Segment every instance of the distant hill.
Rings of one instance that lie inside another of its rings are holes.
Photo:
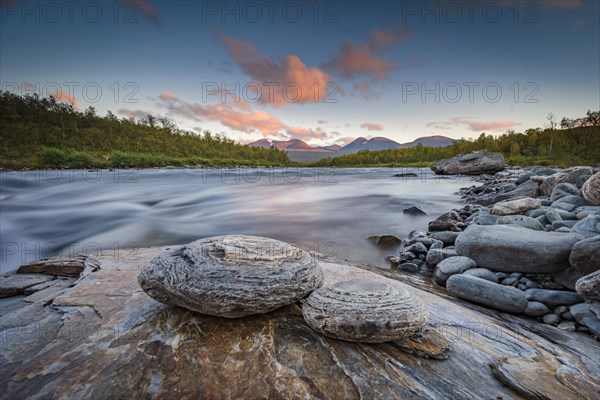
[[[349,143],[343,147],[335,144],[327,146],[311,146],[299,139],[293,139],[285,141],[281,141],[269,139],[262,139],[248,144],[248,146],[266,148],[274,147],[287,152],[290,159],[299,162],[314,162],[326,157],[335,157],[341,155],[357,153],[362,150],[376,151],[400,148],[409,148],[414,147],[420,144],[424,146],[433,147],[444,147],[450,145],[457,140],[442,136],[429,136],[419,138],[411,142],[401,144],[393,140],[383,137],[376,137],[369,139],[360,137]]]

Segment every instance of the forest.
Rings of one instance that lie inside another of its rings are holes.
[[[201,134],[178,129],[173,122],[166,118],[156,118],[150,115],[143,121],[117,117],[109,111],[106,116],[99,116],[93,107],[78,112],[71,104],[57,101],[53,96],[42,98],[36,95],[21,96],[8,92],[0,92],[0,167],[10,169],[33,168],[85,168],[186,166],[278,166],[292,164],[284,151],[276,149],[267,149],[245,146],[223,136],[205,131]]]
[[[563,167],[578,165],[600,165],[600,111],[588,111],[585,117],[574,119],[564,118],[558,123],[552,113],[547,116],[547,128],[528,129],[520,134],[510,130],[503,134],[495,136],[483,133],[476,139],[462,139],[446,147],[425,147],[421,145],[411,148],[375,151],[362,151],[333,158],[326,158],[316,162],[314,166],[327,167],[409,166],[430,166],[439,160],[456,156],[460,154],[478,150],[484,150],[503,153],[507,165],[543,165]]]
[[[92,106],[81,112],[68,103],[58,101],[53,97],[41,97],[34,95],[21,96],[0,90],[0,168],[12,169],[33,168],[135,168],[177,166],[279,166],[300,165],[324,167],[395,166],[430,166],[436,161],[470,151],[485,150],[504,153],[508,165],[548,165],[564,167],[575,165],[598,165],[600,161],[600,111],[588,111],[584,117],[574,119],[564,118],[558,123],[553,114],[548,114],[546,128],[529,129],[521,133],[510,131],[496,136],[483,133],[476,139],[462,139],[447,147],[417,147],[377,151],[366,151],[323,159],[313,164],[298,164],[291,161],[285,152],[274,148],[266,149],[242,145],[224,136],[205,131],[201,134],[179,129],[169,118],[159,118],[149,115],[142,121],[131,118],[117,118],[111,111],[100,117]]]

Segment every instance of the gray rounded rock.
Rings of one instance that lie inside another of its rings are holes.
[[[498,283],[498,276],[493,272],[487,269],[483,268],[472,268],[462,273],[465,275],[474,276],[483,279],[496,283]]]
[[[529,302],[527,308],[522,312],[526,315],[536,317],[548,314],[550,310],[546,305],[540,302],[533,301]]]
[[[555,201],[562,198],[566,196],[574,195],[577,196],[581,195],[581,192],[578,187],[573,184],[569,183],[560,183],[553,188],[550,196],[550,200]]]
[[[584,182],[582,189],[582,194],[586,201],[593,205],[600,205],[600,172],[593,175],[588,179]]]
[[[582,237],[574,234],[538,231],[533,230],[514,225],[492,225],[488,226],[472,225],[459,235],[456,241],[456,250],[459,255],[470,257],[481,267],[494,271],[536,273],[558,272],[569,267],[568,260],[572,248]]]
[[[571,228],[572,232],[582,235],[588,238],[600,235],[600,215],[594,214],[586,217],[578,222]]]
[[[527,211],[540,208],[542,206],[542,202],[538,199],[527,197],[519,199],[503,201],[495,204],[491,210],[491,214],[496,215],[512,215],[521,213]]]
[[[450,257],[441,261],[434,269],[433,278],[434,282],[438,284],[443,286],[446,282],[449,277],[453,275],[462,273],[472,268],[476,268],[476,263],[471,259],[467,257],[459,256]]]
[[[472,276],[460,274],[458,275],[453,275],[446,281],[446,287],[451,293],[460,298],[491,307],[499,310],[514,313],[521,313],[527,308],[528,302],[524,293],[518,289],[509,286],[505,286]]]
[[[529,289],[524,292],[530,301],[537,301],[543,303],[549,307],[566,306],[582,302],[583,300],[581,296],[576,292],[558,290],[544,289]]]
[[[600,270],[600,236],[597,236],[577,242],[570,253],[569,262],[571,266],[565,270],[554,275],[555,280],[570,289],[575,289],[576,282],[581,278],[596,271]]]
[[[233,318],[265,313],[303,298],[323,283],[323,272],[314,259],[308,252],[283,242],[267,238],[251,236],[229,235],[206,238],[161,253],[142,268],[138,276],[138,283],[149,296],[162,303],[178,306],[209,315]]]
[[[405,290],[392,284],[364,279],[355,279],[348,281],[338,282],[330,286],[321,287],[313,292],[304,302],[302,310],[305,321],[310,327],[326,336],[348,341],[372,343],[400,340],[411,335],[420,330],[426,325],[428,317],[428,310],[424,303],[417,297]]]

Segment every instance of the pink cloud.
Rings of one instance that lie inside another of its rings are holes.
[[[411,33],[407,28],[399,27],[385,29],[377,28],[372,32],[367,43],[359,44],[355,44],[345,40],[338,55],[325,66],[339,73],[346,78],[352,78],[358,75],[366,75],[378,80],[386,78],[389,73],[397,68],[396,64],[381,55],[382,51],[393,47],[402,42],[406,42],[411,37]]]
[[[382,131],[384,128],[382,124],[365,122],[360,125],[361,128],[371,131]]]
[[[336,144],[343,146],[350,143],[356,139],[356,137],[352,136],[345,136],[347,137],[343,137],[336,140],[335,143]]]
[[[127,7],[128,11],[139,11],[146,15],[151,21],[157,24],[161,23],[160,22],[160,17],[158,12],[156,8],[153,3],[149,0],[119,0],[123,7]]]
[[[243,71],[260,85],[260,95],[258,102],[279,107],[285,106],[289,103],[316,103],[324,101],[328,95],[328,85],[334,81],[330,75],[318,68],[312,67],[307,67],[297,55],[290,55],[278,60],[274,60],[265,55],[261,54],[252,42],[239,40],[231,37],[223,36],[219,38],[224,43],[233,59]]]
[[[426,126],[446,130],[451,129],[451,126],[466,125],[471,130],[476,132],[491,131],[497,131],[510,129],[522,124],[511,120],[487,121],[480,121],[472,118],[464,117],[455,117],[448,121],[436,121],[425,124]]]
[[[317,123],[320,124],[326,124],[329,122],[325,120],[318,120]]]
[[[165,101],[173,100],[177,100],[177,96],[173,93],[171,92],[164,92],[159,95],[159,98]]]
[[[49,95],[53,97],[58,101],[67,102],[71,104],[76,110],[77,110],[81,109],[78,107],[76,98],[61,90],[59,90]]]

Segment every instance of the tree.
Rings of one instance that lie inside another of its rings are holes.
[[[548,152],[548,157],[551,157],[554,141],[554,132],[556,125],[556,121],[555,116],[553,112],[549,112],[546,118],[549,122],[548,127],[549,125],[550,133],[550,142]]]

